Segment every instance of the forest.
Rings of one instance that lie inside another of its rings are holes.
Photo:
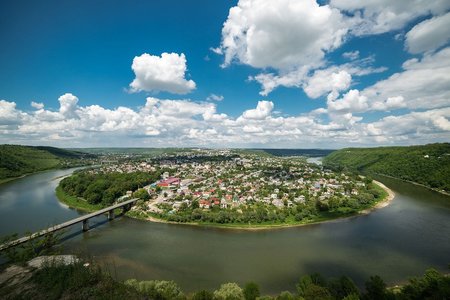
[[[103,206],[109,206],[118,198],[124,195],[128,191],[134,191],[158,180],[160,176],[160,172],[158,171],[151,173],[143,172],[121,173],[117,172],[109,173],[91,173],[88,171],[80,171],[75,173],[71,176],[63,179],[60,183],[60,186],[66,194],[84,199],[90,204],[100,204]]]
[[[421,184],[434,189],[450,192],[450,143],[438,143],[425,145],[402,147],[355,148],[347,148],[336,151],[330,154],[323,159],[324,166],[332,169],[338,171],[342,170],[355,171],[364,173],[385,175]]]

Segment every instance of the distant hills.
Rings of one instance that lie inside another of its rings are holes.
[[[346,148],[333,152],[323,159],[323,165],[335,169],[340,169],[355,170],[359,172],[387,175],[421,184],[439,190],[450,192],[450,143],[439,143],[418,146],[398,147],[358,148]]]
[[[277,156],[296,156],[315,157],[321,157],[326,156],[335,151],[337,150],[323,149],[256,149],[262,151],[263,151],[272,155]]]
[[[11,145],[0,145],[0,182],[4,181],[8,179],[39,171],[55,168],[72,166],[81,164],[81,160],[84,159],[93,157],[93,155],[77,151],[67,150],[59,148],[40,146],[35,147],[31,146]]]

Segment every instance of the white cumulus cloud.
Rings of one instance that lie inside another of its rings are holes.
[[[78,98],[72,94],[71,93],[67,93],[59,97],[60,107],[60,112],[64,117],[71,118],[76,118],[77,116],[76,110],[77,108]]]
[[[449,105],[450,93],[450,46],[436,53],[426,54],[420,59],[415,58],[407,61],[403,64],[404,71],[396,73],[385,79],[380,81],[375,84],[364,89],[361,93],[369,98],[372,102],[382,102],[392,97],[403,97],[406,106],[412,109],[423,108],[435,108]]]
[[[429,19],[422,22],[413,27],[406,35],[405,43],[406,47],[410,53],[419,53],[437,49],[445,44],[450,41],[450,12],[447,14]]]
[[[33,101],[32,100],[31,105],[32,107],[36,109],[40,110],[44,108],[44,104],[42,103],[40,103]]]
[[[146,53],[135,57],[131,67],[134,72],[136,77],[130,84],[130,92],[151,91],[164,91],[177,94],[187,94],[196,88],[196,83],[192,80],[187,80],[185,77],[187,69],[185,54],[169,53],[162,53],[161,56],[152,55]]]
[[[332,91],[332,97],[336,98],[339,90],[343,91],[349,87],[346,81],[341,81],[345,88],[333,88],[331,83],[326,88],[314,78],[315,71],[331,68],[338,68],[353,76],[361,76],[384,71],[385,67],[375,68],[367,65],[368,59],[360,59],[358,50],[343,53],[343,57],[349,59],[352,66],[332,66],[326,56],[337,49],[346,41],[355,36],[366,35],[374,35],[401,29],[420,17],[429,16],[437,17],[410,32],[409,37],[411,51],[419,52],[443,45],[444,35],[448,31],[444,14],[450,9],[450,2],[445,0],[374,0],[368,1],[346,0],[332,0],[327,4],[320,5],[314,0],[240,0],[237,5],[231,8],[222,29],[222,38],[220,46],[212,50],[218,54],[224,56],[223,68],[233,63],[248,65],[263,70],[260,74],[250,76],[249,80],[258,82],[262,88],[260,94],[266,96],[279,86],[303,88],[308,95],[322,95]],[[418,28],[427,27],[427,31],[439,27],[433,34],[420,37]],[[358,68],[357,63],[364,63]],[[308,82],[320,84],[315,86]]]
[[[222,40],[219,53],[224,53],[225,57],[224,66],[229,65],[233,60],[259,68],[272,67],[278,69],[289,69],[293,67],[308,64],[320,64],[326,52],[330,51],[340,46],[347,31],[347,27],[342,16],[338,10],[326,5],[320,6],[313,0],[280,0],[276,1],[268,0],[240,0],[236,6],[231,8],[227,19],[223,26],[222,33]]]
[[[321,108],[305,114],[290,116],[272,114],[275,105],[270,101],[259,101],[255,109],[245,110],[240,116],[233,118],[217,111],[216,103],[197,102],[186,99],[182,100],[162,99],[148,97],[144,105],[138,109],[121,106],[111,109],[97,105],[83,106],[75,95],[65,94],[58,110],[41,109],[29,112],[18,109],[15,103],[5,100],[0,100],[0,143],[45,144],[63,147],[122,146],[159,147],[193,146],[214,147],[264,147],[276,145],[280,147],[313,147],[332,148],[353,145],[407,144],[448,141],[450,137],[450,107],[426,110],[385,117],[375,122],[363,123],[363,117],[356,115],[359,111],[371,109],[372,103],[356,90],[351,90],[340,99],[334,100],[327,109]],[[393,97],[385,101],[386,106],[402,106],[402,98]],[[72,118],[68,112],[73,112],[78,118]]]
[[[319,70],[315,71],[313,75],[309,77],[305,84],[304,89],[305,93],[311,98],[317,98],[329,92],[334,92],[336,93],[341,91],[346,90],[350,87],[351,80],[351,76],[346,70],[342,70],[336,71],[332,69],[327,69],[323,70]]]
[[[242,116],[247,119],[254,119],[259,120],[264,119],[270,115],[274,107],[274,106],[273,102],[264,100],[262,101],[258,101],[257,107],[254,109],[247,110],[243,112]]]

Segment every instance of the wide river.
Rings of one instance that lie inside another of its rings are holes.
[[[98,226],[86,233],[81,233],[78,225],[67,233],[68,237],[64,243],[65,252],[90,255],[106,263],[112,274],[120,279],[130,278],[175,280],[186,291],[217,288],[219,284],[231,281],[243,284],[248,281],[256,281],[266,294],[295,289],[295,283],[301,275],[318,272],[328,277],[345,274],[351,276],[359,286],[371,275],[380,274],[388,284],[403,283],[408,277],[421,274],[430,266],[446,272],[450,259],[450,198],[411,184],[387,178],[377,178],[396,192],[396,197],[388,207],[375,211],[368,215],[308,226],[274,230],[244,231],[154,223],[122,217],[110,222],[105,222],[106,217],[100,217],[93,221]],[[54,191],[61,177],[69,174],[74,170],[58,170],[33,175],[0,185],[0,235],[37,230],[78,216],[82,213],[60,204],[56,198]]]

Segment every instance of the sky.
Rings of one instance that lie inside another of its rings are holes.
[[[321,148],[366,147],[450,142],[450,0],[335,0],[325,1],[305,0],[231,0],[75,1],[49,1],[2,0],[0,4],[0,143],[67,147],[144,147]]]

